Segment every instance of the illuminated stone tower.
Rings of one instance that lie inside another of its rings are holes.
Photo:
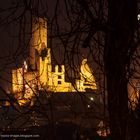
[[[47,84],[48,78],[47,72],[48,68],[48,64],[51,64],[51,61],[50,48],[47,48],[47,22],[45,18],[35,18],[33,19],[32,28],[32,36],[30,44],[30,55],[29,60],[30,70],[33,71],[38,71],[39,80],[39,84],[45,86]]]

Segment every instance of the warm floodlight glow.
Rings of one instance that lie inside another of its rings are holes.
[[[89,98],[91,99],[89,100],[94,101],[94,98],[92,97]]]
[[[28,66],[26,61],[24,61],[24,72],[27,72]]]
[[[25,99],[20,99],[19,101],[18,99],[18,104],[21,106],[26,104],[27,102],[27,100]]]
[[[109,127],[106,127],[103,121],[99,121],[101,122],[98,124],[98,130],[96,131],[99,136],[104,137],[108,137],[106,136],[110,135],[110,131]]]
[[[137,15],[137,20],[140,20],[140,14]]]

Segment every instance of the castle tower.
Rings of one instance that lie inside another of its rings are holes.
[[[32,36],[30,46],[30,56],[29,61],[30,65],[30,69],[34,71],[38,70],[39,78],[41,86],[42,85],[46,85],[48,80],[48,77],[47,72],[48,68],[47,64],[51,64],[51,59],[50,50],[47,46],[47,22],[45,18],[33,18],[32,29]]]

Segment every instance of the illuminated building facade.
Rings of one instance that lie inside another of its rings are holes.
[[[65,66],[63,65],[55,65],[55,67],[53,71],[52,69],[51,56],[51,52],[50,48],[47,47],[47,23],[45,19],[41,18],[34,18],[32,25],[32,35],[29,48],[29,58],[23,62],[23,66],[20,68],[13,70],[12,71],[12,91],[18,99],[25,98],[30,98],[35,95],[37,90],[45,90],[49,92],[86,92],[87,89],[93,90],[97,89],[97,88],[94,77],[87,63],[87,59],[83,59],[80,69],[80,79],[75,79],[75,85],[71,84],[73,83],[67,82],[65,80]]]

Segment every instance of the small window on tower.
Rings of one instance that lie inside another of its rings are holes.
[[[61,81],[58,81],[58,84],[61,84]]]
[[[58,78],[59,79],[63,78],[59,75]]]

